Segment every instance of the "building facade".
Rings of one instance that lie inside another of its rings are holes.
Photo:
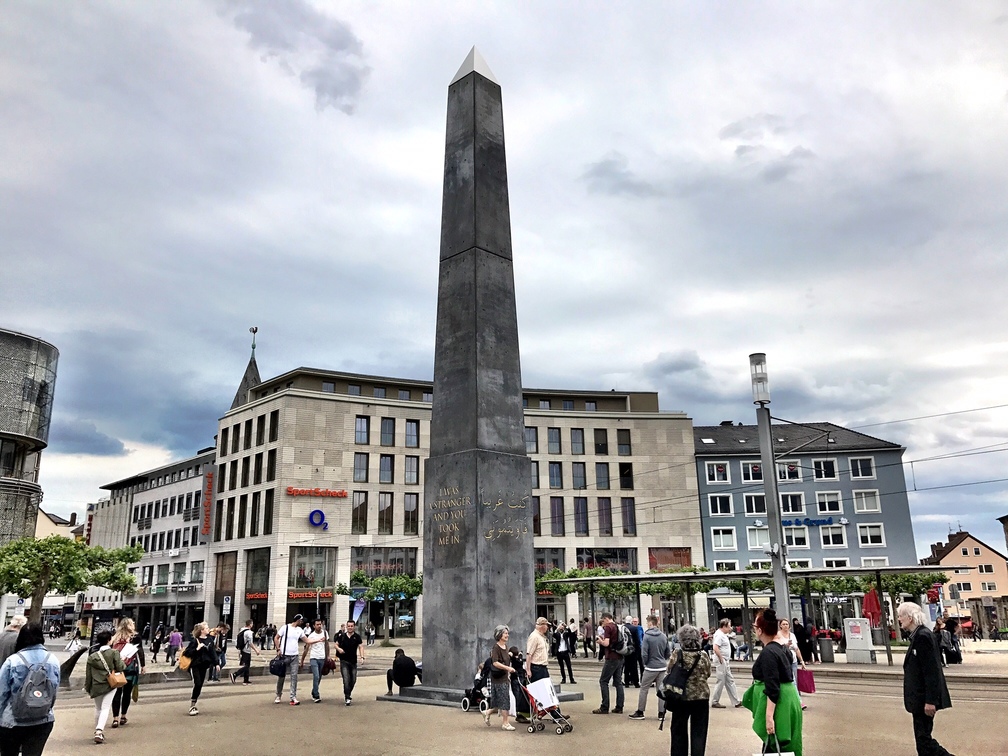
[[[781,424],[772,426],[780,511],[789,563],[801,567],[860,567],[914,565],[917,561],[902,463],[903,447],[828,423],[801,424]],[[706,563],[710,569],[739,569],[770,564],[765,552],[770,541],[757,427],[726,423],[718,426],[699,426],[694,429],[697,474]]]
[[[951,569],[947,576],[950,580],[943,593],[945,602],[944,615],[967,618],[975,622],[982,622],[984,637],[988,637],[991,627],[1008,627],[1008,557],[966,532],[960,531],[949,535],[948,543],[936,543],[931,546],[931,555],[920,561],[924,564],[959,567],[963,569]],[[956,590],[954,597],[950,589],[954,586]]]
[[[34,337],[0,328],[0,545],[34,535],[39,505],[42,499],[42,490],[38,483],[41,452],[47,447],[59,351],[52,345]]]

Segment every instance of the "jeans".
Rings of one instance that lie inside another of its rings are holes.
[[[286,663],[285,675],[277,677],[276,692],[277,698],[282,695],[285,676],[290,675],[290,700],[296,700],[299,660],[297,654],[293,655],[287,655],[283,656]]]
[[[667,671],[663,668],[654,670],[646,668],[641,679],[641,688],[638,697],[637,711],[644,713],[646,710],[647,699],[652,684],[663,679]],[[665,704],[664,699],[656,696],[658,703],[658,708],[659,718],[663,718],[665,711]]]
[[[733,706],[738,704],[741,700],[738,695],[734,678],[728,660],[719,663],[715,655],[714,662],[716,677],[716,683],[712,698],[712,703],[719,703],[721,697],[722,691],[726,689],[728,694],[729,699]]]
[[[95,730],[103,730],[107,721],[111,708],[112,702],[116,691],[111,689],[108,693],[94,698],[95,712]]]
[[[10,728],[0,728],[0,756],[41,756],[48,738],[54,726],[54,721],[41,724],[26,726],[17,726]]]
[[[669,710],[672,714],[671,727],[671,756],[705,756],[710,709],[708,700],[704,700],[677,702],[670,705]]]
[[[918,756],[949,756],[949,752],[932,737],[934,718],[926,715],[922,707],[912,713],[915,742]]]
[[[319,685],[322,674],[322,670],[326,659],[309,659],[313,679],[312,694],[311,693],[313,699],[320,699],[319,689]]]
[[[172,666],[176,664],[179,647],[170,645],[167,649],[166,656],[166,663]]]
[[[341,675],[343,682],[343,686],[344,696],[346,700],[352,699],[352,694],[357,678],[358,669],[356,664],[351,664],[341,659],[340,664]]]
[[[574,683],[574,677],[571,664],[571,653],[568,651],[558,651],[556,656],[562,680],[563,683],[567,682],[567,676],[569,676],[571,682]]]
[[[616,709],[622,710],[624,703],[624,688],[622,676],[624,657],[616,659],[606,659],[603,665],[601,674],[599,679],[601,695],[600,711],[609,711],[610,703],[609,684],[611,679],[616,688]]]
[[[243,682],[247,684],[250,682],[249,675],[250,675],[251,655],[251,651],[239,652],[239,669],[234,673],[237,677],[240,673],[243,677]]]

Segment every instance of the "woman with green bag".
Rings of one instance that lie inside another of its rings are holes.
[[[765,746],[769,744],[783,751],[793,752],[797,756],[802,756],[802,711],[797,689],[792,675],[790,659],[786,649],[775,641],[779,630],[779,623],[774,609],[767,609],[757,615],[754,626],[763,648],[753,666],[752,673],[754,681],[743,697],[743,705],[753,713],[753,730],[759,735]]]

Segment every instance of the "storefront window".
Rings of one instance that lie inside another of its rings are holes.
[[[553,548],[549,549],[534,549],[535,569],[535,575],[542,575],[554,569],[565,570],[564,550],[561,548]]]
[[[637,573],[637,550],[633,548],[577,548],[577,565],[579,569],[588,569],[596,567],[601,567],[620,572]]]
[[[271,549],[267,547],[246,551],[246,584],[245,589],[247,593],[269,592],[270,565],[270,559]]]
[[[351,553],[352,570],[362,570],[370,577],[374,577],[399,574],[416,575],[417,549],[392,547],[385,548],[355,547]]]
[[[334,587],[335,582],[335,576],[337,549],[326,547],[291,547],[288,579],[288,588],[294,588]]]

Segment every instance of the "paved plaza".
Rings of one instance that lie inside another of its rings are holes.
[[[634,721],[619,715],[596,716],[589,712],[598,705],[598,663],[579,658],[574,671],[586,700],[565,705],[576,729],[560,737],[550,731],[530,735],[523,728],[510,733],[500,731],[499,720],[488,730],[478,714],[457,709],[375,701],[385,690],[385,675],[394,650],[376,646],[364,649],[369,657],[361,671],[351,708],[343,705],[339,675],[323,678],[321,704],[310,703],[310,674],[299,679],[301,706],[273,705],[274,678],[258,676],[248,688],[226,682],[204,686],[199,717],[187,717],[189,687],[171,682],[142,686],[139,701],[131,708],[128,728],[106,730],[107,740],[101,747],[92,744],[93,708],[89,700],[77,692],[64,693],[56,708],[57,721],[46,754],[76,754],[88,749],[152,756],[177,753],[260,754],[317,752],[359,754],[471,754],[488,748],[503,754],[528,752],[530,748],[561,749],[565,753],[602,753],[624,751],[668,752],[670,731],[658,732],[654,696],[649,697],[648,720]],[[816,666],[818,693],[809,697],[804,730],[806,755],[843,756],[850,753],[913,756],[911,720],[903,709],[901,668],[866,668],[839,664]],[[1008,744],[1008,653],[975,653],[986,649],[986,642],[966,654],[965,664],[949,673],[954,709],[939,713],[934,734],[955,754],[1005,756]],[[759,751],[748,710],[712,710],[707,755],[734,756]],[[736,662],[734,668],[741,687],[749,684],[748,663]],[[419,658],[419,641],[403,641],[408,652]],[[637,689],[630,689],[627,701],[636,701]]]

